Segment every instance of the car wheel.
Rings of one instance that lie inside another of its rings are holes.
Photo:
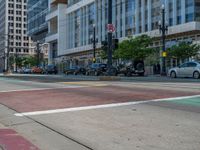
[[[99,75],[97,71],[95,71],[94,74],[96,76],[98,76]]]
[[[144,76],[144,73],[140,73],[137,75],[141,76]]]
[[[128,72],[127,75],[127,77],[131,77],[132,73],[131,75],[131,72]]]
[[[170,75],[171,78],[176,78],[177,76],[175,71],[172,71]]]
[[[197,71],[196,70],[193,74],[193,78],[195,79],[199,79],[200,77],[200,73]]]

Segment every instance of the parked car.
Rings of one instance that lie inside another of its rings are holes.
[[[23,71],[24,74],[31,74],[32,73],[32,69],[30,68],[24,68]]]
[[[71,75],[76,75],[80,74],[85,75],[86,73],[86,69],[82,67],[76,66],[72,66],[64,70],[64,72],[66,75],[73,74]]]
[[[86,75],[95,75],[93,76],[105,75],[107,72],[107,64],[101,63],[94,63],[88,67],[86,71]]]
[[[44,73],[49,74],[57,74],[58,72],[58,70],[56,66],[54,65],[47,65],[45,68],[45,69]]]
[[[171,68],[168,72],[168,76],[172,77],[170,78],[185,77],[192,77],[196,79],[200,78],[200,63],[198,62],[186,62],[179,66],[174,68]]]
[[[40,67],[33,67],[32,69],[32,73],[38,74],[42,74],[43,73],[43,69]]]
[[[18,68],[17,71],[17,73],[21,73],[20,74],[24,73],[24,69],[22,68]]]
[[[145,70],[144,65],[144,61],[133,61],[135,62],[127,65],[119,65],[118,68],[118,74],[122,74],[126,76],[132,76],[133,74],[141,76],[144,76]]]

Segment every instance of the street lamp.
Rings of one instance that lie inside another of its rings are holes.
[[[96,61],[96,44],[98,41],[98,39],[96,37],[96,26],[97,25],[93,24],[93,36],[91,36],[91,40],[93,44],[93,63],[97,62]]]
[[[168,30],[168,25],[166,25],[165,18],[165,5],[163,4],[161,8],[162,12],[161,13],[162,17],[162,21],[159,21],[159,29],[162,34],[162,66],[161,75],[166,75],[166,54],[167,56],[166,52],[166,48],[165,44],[166,46],[166,40],[165,42],[166,38],[166,33]]]

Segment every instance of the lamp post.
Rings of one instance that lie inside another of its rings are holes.
[[[96,37],[96,26],[97,25],[93,24],[93,37],[92,35],[91,40],[93,44],[93,63],[96,63],[96,44],[98,41],[98,39]]]
[[[112,61],[112,36],[113,34],[112,33],[114,32],[108,31],[108,75],[111,75]],[[113,29],[112,20],[112,6],[113,8],[112,4],[112,0],[108,0],[108,25],[109,29],[111,26]]]
[[[7,46],[6,59],[6,64],[5,68],[6,72],[9,72],[10,70],[10,65],[9,67],[10,63],[9,59],[10,57],[10,25],[8,22],[8,27],[7,40]]]
[[[166,51],[166,33],[168,30],[168,25],[166,25],[165,18],[165,5],[162,5],[161,9],[162,11],[161,13],[162,17],[162,21],[159,22],[159,29],[162,35],[162,64],[161,75],[165,75],[167,74],[166,71],[166,54],[167,56]]]

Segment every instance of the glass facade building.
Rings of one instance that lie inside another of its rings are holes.
[[[166,24],[168,24],[169,28],[166,41],[167,45],[172,45],[174,41],[187,39],[188,40],[192,39],[193,41],[197,39],[200,41],[200,0],[112,0],[112,16],[113,20],[112,21],[115,28],[115,32],[113,33],[113,37],[119,39],[120,41],[126,38],[131,36],[135,36],[143,34],[147,34],[150,36],[155,36],[157,40],[153,43],[153,47],[159,48],[162,44],[160,40],[161,35],[159,31],[159,23],[162,19],[161,13],[163,4],[165,7],[165,16]],[[93,57],[93,45],[92,40],[94,39],[93,35],[95,25],[96,34],[95,38],[99,41],[96,46],[98,50],[101,46],[101,42],[107,40],[108,8],[108,0],[65,0],[66,7],[62,10],[63,14],[59,11],[57,27],[58,29],[57,39],[58,43],[58,47],[57,51],[58,57],[56,58],[65,57],[61,60],[71,60],[72,58],[78,60],[82,62],[87,62],[89,57],[91,61]],[[62,14],[62,17],[59,17],[60,13]],[[52,28],[56,25],[52,24]],[[49,1],[51,3],[55,2]]]
[[[113,0],[113,23],[116,27],[116,31],[113,35],[117,38],[121,38],[125,37],[144,33],[152,31],[158,29],[158,24],[161,19],[161,7],[163,3],[165,5],[166,15],[166,22],[170,25],[168,26],[173,26],[195,21],[199,21],[200,17],[199,0]],[[106,29],[108,10],[107,0],[93,0],[87,1],[75,0],[68,0],[68,7],[67,15],[68,19],[67,21],[68,33],[68,48],[74,48],[86,45],[91,44],[91,40],[93,24],[95,24],[98,38],[100,42],[101,41],[105,40],[107,35]]]
[[[48,12],[48,0],[28,0],[28,34],[31,36],[34,41],[44,41],[46,35],[48,31],[48,24],[46,22],[46,16]]]

